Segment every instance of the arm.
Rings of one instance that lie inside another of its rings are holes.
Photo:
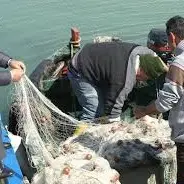
[[[156,108],[161,112],[165,112],[171,109],[177,104],[181,97],[182,97],[184,88],[183,89],[184,79],[184,70],[174,65],[171,65],[171,66],[168,73],[167,72],[166,81],[162,90],[160,90],[158,98],[155,102]]]
[[[134,115],[135,113],[136,118],[140,118],[146,115],[152,114],[154,113],[165,112],[173,108],[174,105],[178,103],[179,100],[183,94],[184,75],[184,70],[183,70],[180,68],[173,65],[171,65],[171,66],[168,73],[166,77],[166,81],[164,84],[163,89],[159,91],[159,94],[157,100],[153,103],[149,105],[146,107],[139,107],[134,110]]]
[[[8,71],[0,72],[0,85],[6,85],[10,84],[11,80],[12,81],[14,82],[19,81],[23,74],[23,71],[25,71],[25,66],[22,62],[18,61],[15,60],[10,57],[2,52],[0,52],[0,67],[7,68],[9,65],[12,70],[10,71]]]
[[[152,103],[145,107],[136,107],[134,110],[134,114],[136,118],[137,119],[141,118],[147,115],[156,114],[160,113],[157,109],[155,105],[155,102]]]
[[[0,67],[7,68],[8,66],[8,60],[9,62],[12,58],[0,51]]]
[[[3,71],[5,72],[0,72],[0,83],[1,87],[3,85],[8,85],[11,81],[11,75],[10,71]],[[11,59],[10,57],[2,52],[0,52],[0,67],[5,68],[9,67],[8,66],[8,61],[12,60]]]
[[[136,71],[135,73],[137,62],[139,62],[139,57],[138,55],[134,55],[135,53],[131,55],[128,63],[125,80],[125,84],[123,86],[123,78],[119,81],[113,81],[111,85],[108,86],[108,88],[105,103],[105,113],[109,115],[110,119],[114,120],[115,119],[119,119],[114,121],[116,121],[120,120],[120,116],[122,111],[122,108],[124,104],[124,102],[127,98],[129,93],[131,92],[133,88],[136,83]],[[136,47],[132,52],[135,52]]]
[[[120,94],[116,93],[120,90],[118,90],[119,87],[115,85],[110,85],[107,90],[104,106],[105,114],[108,115],[110,123],[111,122],[116,121],[120,121],[120,116],[125,99],[125,90],[122,90]]]
[[[11,74],[9,71],[2,71],[4,72],[0,72],[0,86],[2,86],[10,84],[12,79]]]

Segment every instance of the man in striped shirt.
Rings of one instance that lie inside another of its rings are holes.
[[[172,140],[176,142],[177,152],[176,156],[177,158],[177,184],[184,184],[184,18],[180,16],[174,16],[167,21],[166,26],[166,30],[168,37],[169,44],[172,48],[175,54],[175,58],[173,62],[170,66],[169,70],[166,76],[166,81],[164,85],[162,90],[160,90],[157,100],[146,107],[137,107],[134,111],[136,118],[140,118],[146,115],[163,112],[170,110],[169,117],[169,124],[172,130],[171,136]]]

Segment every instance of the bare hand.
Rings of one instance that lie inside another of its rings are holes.
[[[23,76],[24,72],[22,69],[13,69],[9,72],[11,73],[12,81],[14,82],[18,82],[21,78]]]
[[[133,110],[134,116],[137,118],[135,119],[139,119],[145,116],[146,116],[145,109],[147,108],[143,107],[142,107],[138,106],[140,107],[135,107],[135,109]]]
[[[24,71],[25,73],[26,68],[23,62],[21,61],[14,60],[12,59],[9,64],[9,66],[13,69],[20,69]]]

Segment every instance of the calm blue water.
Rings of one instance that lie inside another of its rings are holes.
[[[47,0],[0,0],[0,50],[1,50],[18,59],[24,60],[27,66],[27,72],[28,76],[30,73],[42,59],[49,56],[58,48],[67,43],[70,37],[70,28],[74,26],[78,27],[81,33],[82,41],[85,42],[91,41],[96,36],[101,35],[118,36],[127,41],[133,41],[140,44],[145,44],[149,30],[154,27],[165,27],[165,22],[170,17],[178,14],[184,16],[184,0],[99,0]],[[0,87],[0,111],[7,115],[8,105],[11,99],[12,85],[7,87]]]

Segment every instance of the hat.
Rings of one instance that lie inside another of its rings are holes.
[[[157,44],[162,45],[166,45],[168,44],[168,40],[167,35],[165,30],[161,29],[154,28],[149,32],[148,37],[147,43],[149,46],[149,44],[153,45]]]
[[[146,75],[152,79],[154,79],[158,77],[162,74],[168,71],[168,68],[166,64],[162,61],[160,57],[156,56],[156,57],[150,54],[145,54],[147,55],[141,55],[140,58],[140,66],[146,74]]]

